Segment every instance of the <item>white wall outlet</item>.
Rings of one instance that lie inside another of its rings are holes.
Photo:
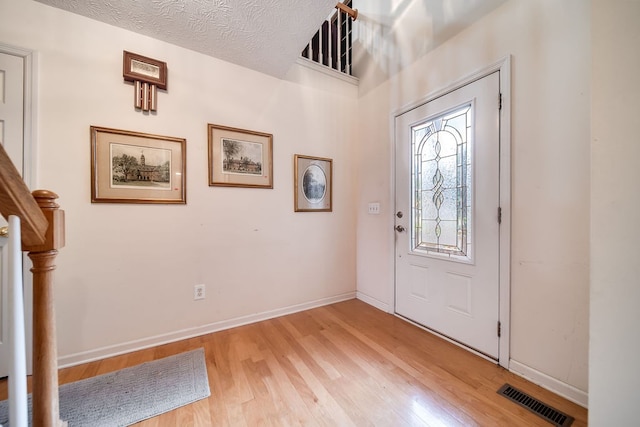
[[[368,214],[372,214],[376,215],[380,214],[380,203],[378,202],[373,202],[368,204]]]
[[[205,297],[205,285],[203,284],[198,284],[194,286],[194,300],[198,300],[206,298]]]

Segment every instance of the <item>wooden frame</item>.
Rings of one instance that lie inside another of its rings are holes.
[[[273,138],[272,134],[247,130],[211,124],[208,124],[208,150],[209,186],[223,186],[273,189]]]
[[[294,157],[294,212],[332,212],[332,159],[327,158],[306,156],[296,154]]]
[[[123,76],[126,81],[139,81],[148,83],[156,86],[161,89],[167,89],[167,67],[166,62],[157,60],[133,53],[127,51],[123,51]]]
[[[91,202],[96,203],[149,203],[186,204],[186,139],[91,126]]]

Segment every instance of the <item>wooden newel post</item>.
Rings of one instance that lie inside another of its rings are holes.
[[[29,252],[28,256],[32,260],[33,286],[33,391],[32,395],[33,419],[33,427],[55,427],[67,425],[60,420],[59,407],[56,323],[54,302],[53,281],[53,273],[56,267],[55,260],[59,248],[64,247],[64,213],[55,201],[58,197],[55,193],[45,190],[36,190],[32,194],[49,223],[46,233],[45,241],[42,245],[28,246],[23,246],[23,250]]]

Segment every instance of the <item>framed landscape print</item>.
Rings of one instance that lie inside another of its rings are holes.
[[[209,186],[228,186],[258,188],[273,188],[273,156],[272,152],[273,138],[272,134],[216,125],[208,123],[209,182]]]
[[[294,210],[297,212],[328,212],[332,211],[332,159],[326,158],[305,156],[296,154],[294,157]]]
[[[186,204],[186,139],[91,126],[91,202],[96,203],[153,203]]]

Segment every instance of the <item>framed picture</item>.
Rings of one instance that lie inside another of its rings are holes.
[[[166,62],[164,62],[126,51],[123,51],[123,76],[126,81],[140,81],[155,85],[161,89],[167,89],[167,67]]]
[[[91,202],[96,203],[153,203],[186,204],[186,139],[91,126]]]
[[[326,158],[305,156],[296,154],[294,157],[294,210],[297,212],[311,212],[332,211],[332,159]]]
[[[272,134],[246,130],[223,126],[208,124],[209,182],[209,186],[226,186],[260,188],[273,188],[273,138]]]

